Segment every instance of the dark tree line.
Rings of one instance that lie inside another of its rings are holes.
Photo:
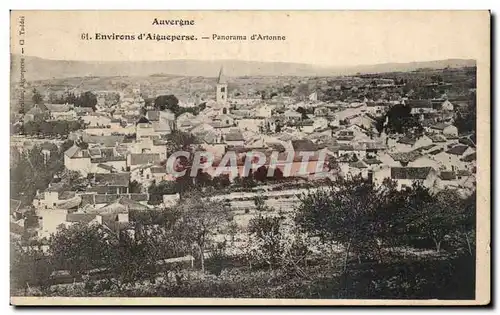
[[[376,122],[376,128],[379,133],[384,131],[388,134],[414,134],[418,135],[423,133],[423,128],[417,116],[411,114],[411,107],[403,104],[398,104],[391,107],[386,114],[378,118]]]

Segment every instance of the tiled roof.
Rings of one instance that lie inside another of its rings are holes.
[[[81,150],[78,146],[74,145],[72,147],[65,151],[65,155],[71,158],[75,157],[77,153]]]
[[[456,176],[455,172],[451,171],[442,171],[439,176],[442,180],[452,180],[456,179]]]
[[[102,168],[103,169],[111,172],[115,170],[113,166],[105,164],[100,163],[96,166],[99,168]]]
[[[94,180],[95,178],[96,185],[119,186],[124,187],[128,187],[130,180],[130,174],[128,173],[119,173],[101,174],[97,173],[99,174],[95,174]]]
[[[296,151],[315,151],[318,149],[317,145],[312,142],[311,140],[307,139],[300,139],[298,140],[293,140],[291,141],[293,149]]]
[[[467,162],[471,162],[476,160],[476,152],[474,152],[472,153],[467,155],[461,158],[461,160]]]
[[[376,158],[365,158],[363,161],[367,164],[369,165],[378,164],[382,164],[382,162]]]
[[[454,146],[450,149],[445,152],[451,154],[456,155],[461,155],[467,150],[468,146],[459,144]]]
[[[391,178],[394,179],[406,179],[423,180],[427,178],[432,168],[430,167],[392,167],[391,170]]]
[[[66,216],[66,221],[69,222],[82,223],[86,224],[93,220],[96,216],[96,214],[86,213],[80,213],[77,212],[73,213],[68,213]]]
[[[410,162],[415,160],[421,156],[423,155],[418,151],[416,150],[412,150],[414,151],[404,152],[397,152],[388,154],[393,158],[393,160],[401,162]]]
[[[156,163],[160,161],[160,154],[158,153],[141,153],[139,154],[130,154],[130,165],[140,165],[147,164]]]
[[[451,125],[444,123],[438,123],[433,125],[429,128],[439,130],[444,130],[446,127],[451,126]]]
[[[75,197],[76,193],[73,191],[64,191],[60,193],[59,194],[59,200],[65,200],[70,199]]]
[[[440,134],[428,134],[427,136],[434,142],[436,143],[445,142],[447,141],[446,137]]]
[[[156,174],[165,173],[166,173],[166,169],[163,167],[151,167],[151,172]]]
[[[240,130],[232,130],[224,137],[225,141],[244,141],[244,138]]]
[[[355,161],[357,162],[353,162],[349,163],[350,168],[351,167],[360,169],[367,168],[367,166],[364,162],[360,161]]]
[[[68,112],[70,109],[69,105],[65,104],[45,104],[45,105],[50,112]]]
[[[418,138],[407,136],[403,136],[405,137],[400,138],[398,142],[399,143],[410,145],[414,145],[416,143],[417,139]]]

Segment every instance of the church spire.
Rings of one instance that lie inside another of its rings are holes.
[[[227,84],[227,81],[225,76],[223,72],[223,66],[221,66],[219,73],[218,79],[217,82],[219,84]]]

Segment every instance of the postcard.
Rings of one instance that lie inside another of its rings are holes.
[[[17,306],[36,305],[486,305],[490,303],[490,11],[16,11],[11,12],[10,161],[10,303]]]

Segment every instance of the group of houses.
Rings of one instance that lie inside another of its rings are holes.
[[[227,171],[231,181],[243,174],[243,156],[250,151],[261,151],[268,159],[265,165],[269,167],[272,154],[278,152],[277,164],[284,176],[299,176],[312,179],[321,172],[329,178],[363,176],[377,185],[383,185],[385,179],[394,180],[400,189],[418,182],[437,190],[449,187],[467,192],[475,188],[476,156],[474,136],[460,136],[453,122],[454,105],[449,99],[429,100],[359,100],[331,103],[319,102],[313,93],[307,100],[285,105],[271,100],[239,99],[228,98],[228,81],[221,68],[215,88],[215,100],[207,101],[203,110],[196,115],[187,112],[177,116],[169,110],[160,111],[150,108],[144,112],[143,100],[136,96],[122,99],[119,107],[112,110],[95,110],[67,105],[49,105],[33,107],[24,117],[28,121],[38,115],[47,115],[53,119],[83,119],[86,127],[70,136],[76,143],[64,153],[64,167],[90,180],[84,191],[61,191],[56,183],[37,195],[33,203],[39,218],[38,238],[48,237],[60,227],[77,223],[102,224],[113,230],[124,228],[130,223],[129,211],[142,211],[154,209],[148,202],[147,188],[152,182],[172,181],[176,179],[167,171],[166,162],[170,154],[167,136],[176,130],[194,135],[200,148],[215,155],[214,167],[228,151],[237,152],[239,157],[235,172]],[[393,105],[402,103],[410,107],[413,114],[419,117],[425,130],[423,135],[417,137],[380,133],[375,129],[376,120]],[[178,195],[164,195],[163,206],[170,206],[176,202]],[[310,151],[308,163],[302,173],[302,154]],[[139,183],[143,190],[131,192],[131,182]],[[205,172],[214,175],[214,168],[207,168]],[[324,161],[318,158],[322,153]],[[293,171],[284,172],[287,167]],[[19,216],[15,210],[12,215]]]

